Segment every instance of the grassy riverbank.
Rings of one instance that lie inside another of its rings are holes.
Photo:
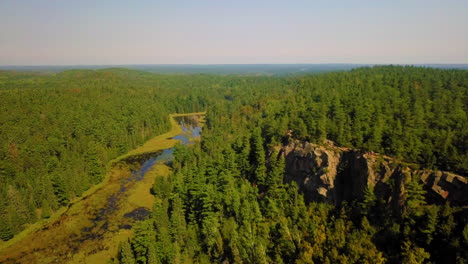
[[[155,164],[141,181],[131,182],[124,184],[128,191],[120,195],[119,191],[123,180],[130,176],[131,171],[128,165],[118,162],[130,157],[155,152],[172,147],[179,141],[171,138],[183,132],[174,118],[182,116],[201,115],[205,113],[190,113],[188,114],[173,114],[169,116],[173,128],[168,132],[153,138],[140,147],[126,154],[111,161],[108,165],[108,171],[104,181],[90,189],[81,197],[76,199],[68,206],[57,211],[50,219],[41,221],[31,226],[7,242],[0,245],[0,263],[104,263],[116,254],[118,243],[131,235],[131,230],[120,227],[134,224],[124,215],[138,208],[146,208],[151,211],[154,198],[149,191],[157,177],[170,175],[170,168],[162,164]],[[102,218],[101,211],[109,203],[109,199],[118,193],[116,209]]]
[[[196,112],[198,113],[175,114],[170,114],[171,130],[164,134],[155,137],[146,142],[141,146],[111,161],[110,164],[114,164],[119,161],[123,160],[128,157],[141,155],[143,154],[156,152],[160,150],[167,149],[174,146],[178,141],[171,138],[173,137],[182,133],[183,133],[182,129],[174,118],[188,116],[200,116],[199,122],[204,124],[204,116],[207,112]]]

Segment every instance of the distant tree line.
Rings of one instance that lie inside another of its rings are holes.
[[[107,162],[169,128],[168,113],[209,110],[201,144],[191,148],[177,147],[174,174],[168,179],[158,179],[152,191],[158,198],[151,218],[135,229],[136,237],[122,244],[118,259],[122,263],[222,262],[275,263],[420,263],[428,259],[442,264],[446,255],[450,261],[466,262],[468,230],[459,215],[460,207],[425,205],[424,192],[417,182],[409,182],[405,210],[395,215],[387,215],[386,205],[374,197],[372,190],[367,190],[366,199],[337,207],[316,203],[306,204],[296,185],[283,182],[284,161],[275,158],[272,147],[287,143],[287,131],[291,130],[294,138],[318,143],[328,138],[339,145],[384,153],[429,168],[446,170],[466,175],[468,167],[468,72],[460,70],[439,70],[413,67],[386,66],[358,69],[346,72],[294,77],[181,75],[159,75],[119,69],[67,71],[53,75],[0,73],[0,232],[0,237],[5,240],[40,218],[45,218],[90,187],[103,179]]]

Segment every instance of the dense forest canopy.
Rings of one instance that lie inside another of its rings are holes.
[[[360,68],[345,72],[283,77],[219,75],[161,75],[123,69],[75,70],[52,74],[36,74],[4,71],[0,76],[0,238],[6,240],[40,218],[44,218],[104,178],[106,163],[168,129],[170,113],[207,111],[207,122],[201,144],[189,148],[178,146],[172,167],[175,173],[168,179],[158,179],[152,191],[158,198],[151,217],[135,229],[135,239],[122,244],[118,258],[121,263],[188,263],[200,262],[263,263],[420,263],[426,259],[440,263],[457,260],[461,263],[468,261],[468,229],[461,214],[462,208],[426,204],[421,186],[416,182],[407,183],[408,197],[404,211],[395,215],[367,189],[366,199],[336,206],[320,203],[306,203],[296,184],[284,182],[284,160],[276,158],[275,148],[289,140],[288,130],[294,139],[321,144],[326,139],[340,146],[387,154],[408,163],[418,164],[422,168],[450,171],[466,177],[468,169],[468,71],[394,66]]]

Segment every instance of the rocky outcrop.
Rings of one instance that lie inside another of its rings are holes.
[[[405,194],[405,183],[410,181],[413,177],[423,183],[427,192],[427,199],[431,202],[439,204],[449,200],[452,204],[461,205],[468,205],[468,183],[465,177],[447,172],[413,169],[408,165],[386,156],[369,152],[364,152],[352,149],[337,147],[330,143],[321,146],[306,142],[297,141],[281,148],[280,155],[284,155],[286,162],[286,180],[297,182],[307,201],[317,201],[338,204],[344,201],[349,201],[362,198],[366,188],[372,188],[377,197],[397,207],[403,202]]]
[[[420,180],[424,183],[428,192],[429,199],[433,200],[440,203],[447,200],[454,204],[461,205],[468,205],[468,182],[467,178],[462,176],[447,172],[437,171],[423,170],[419,170],[414,172],[414,174],[419,176]]]

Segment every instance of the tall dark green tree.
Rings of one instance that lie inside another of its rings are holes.
[[[265,152],[263,144],[263,139],[261,133],[261,128],[255,128],[252,134],[251,141],[252,150],[251,148],[251,162],[253,170],[252,181],[260,186],[264,186],[266,183],[267,172],[266,163]]]
[[[118,258],[120,263],[123,264],[134,264],[136,263],[134,254],[133,253],[130,242],[127,240],[126,240],[122,242],[121,243],[119,247]]]
[[[0,217],[0,239],[2,239],[4,241],[10,240],[13,236],[14,235],[11,224],[7,220],[2,217]]]

